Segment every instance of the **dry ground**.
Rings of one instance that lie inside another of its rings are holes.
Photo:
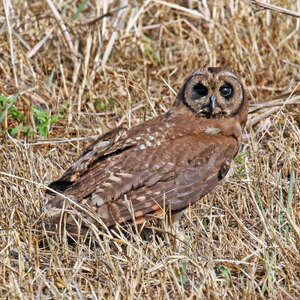
[[[300,166],[299,162],[300,44],[300,2],[279,0],[272,3],[295,12],[291,15],[269,10],[260,10],[249,1],[229,0],[163,2],[159,0],[143,1],[88,1],[82,10],[77,8],[85,1],[51,1],[3,0],[0,5],[0,93],[7,97],[19,93],[14,107],[26,115],[22,120],[13,118],[13,111],[7,113],[1,124],[0,183],[0,299],[102,299],[262,299],[300,299]],[[108,235],[101,242],[93,232],[87,242],[82,239],[71,243],[47,231],[47,219],[43,212],[45,186],[60,175],[78,155],[92,137],[122,123],[132,126],[168,110],[174,99],[174,95],[190,71],[206,65],[228,65],[240,73],[247,87],[248,98],[251,104],[248,124],[241,153],[236,160],[233,175],[213,192],[191,207],[180,223],[186,241],[173,248],[173,239],[167,234],[152,241],[143,241],[137,233],[129,238],[121,236],[112,240]],[[61,114],[61,118],[50,126],[48,140],[42,137],[34,120],[33,105],[49,114]],[[19,124],[32,128],[32,137],[21,132],[11,135],[6,132]],[[121,8],[106,15],[105,12]]]

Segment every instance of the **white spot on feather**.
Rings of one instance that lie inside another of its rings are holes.
[[[205,130],[206,135],[207,134],[211,134],[212,135],[220,133],[222,131],[218,128],[212,128],[214,127],[210,128],[210,127],[206,129]]]
[[[97,206],[99,207],[103,205],[104,203],[104,201],[102,197],[98,194],[94,194],[96,193],[92,194],[91,203],[92,206]]]
[[[142,143],[139,147],[140,150],[142,150],[146,149],[146,146],[143,144]]]
[[[115,182],[120,183],[122,182],[122,179],[116,176],[112,173],[111,173],[108,179]]]
[[[153,204],[153,202],[149,201],[144,203],[143,204],[144,208],[148,208],[152,206]]]
[[[94,148],[98,150],[99,149],[105,148],[106,147],[112,142],[109,141],[101,141],[97,143]]]
[[[115,174],[122,177],[131,178],[133,177],[133,175],[128,173],[124,173],[120,172],[121,173],[117,173]]]

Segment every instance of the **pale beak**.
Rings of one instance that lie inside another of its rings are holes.
[[[215,110],[216,104],[216,96],[214,93],[210,98],[210,109],[211,113]]]

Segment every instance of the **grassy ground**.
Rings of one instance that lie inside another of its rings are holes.
[[[145,1],[88,1],[82,10],[78,8],[83,1],[55,1],[56,11],[51,5],[52,1],[5,0],[0,8],[0,93],[5,96],[0,98],[1,133],[0,158],[0,299],[7,299],[97,299],[159,299],[300,299],[300,166],[299,162],[300,86],[300,18],[270,10],[260,10],[248,1],[229,0],[164,2],[159,0]],[[249,119],[241,154],[236,158],[233,175],[214,191],[190,208],[180,223],[186,240],[173,248],[173,240],[168,234],[153,241],[143,241],[137,234],[127,238],[121,236],[113,240],[108,236],[100,242],[95,234],[86,243],[83,238],[71,243],[47,231],[48,221],[42,209],[45,202],[44,187],[64,171],[93,137],[121,123],[132,126],[166,111],[174,100],[174,95],[191,70],[206,65],[228,65],[241,74],[246,85],[250,104]],[[279,0],[272,3],[300,14],[300,2]],[[101,18],[95,18],[117,8],[121,8]],[[10,97],[18,93],[18,98]]]

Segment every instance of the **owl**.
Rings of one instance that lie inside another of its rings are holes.
[[[239,151],[243,129],[246,123],[248,106],[243,85],[237,75],[229,69],[218,67],[206,67],[194,71],[186,80],[178,93],[173,106],[167,113],[145,122],[128,130],[118,127],[105,134],[92,143],[59,179],[50,184],[49,188],[56,191],[46,205],[46,211],[57,225],[64,219],[68,231],[77,233],[78,215],[85,216],[86,220],[98,226],[114,227],[118,224],[133,223],[138,224],[169,212],[172,220],[177,220],[184,210],[210,192],[228,173],[231,162]],[[88,225],[82,224],[82,228],[88,228]]]

